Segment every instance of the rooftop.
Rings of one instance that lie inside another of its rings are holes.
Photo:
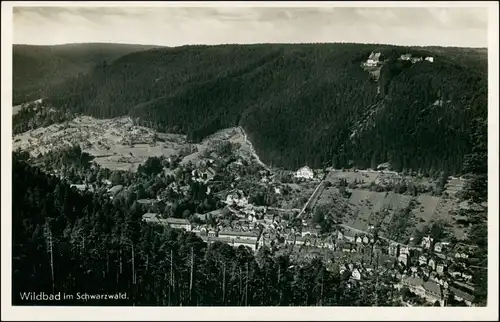
[[[474,291],[474,286],[458,281],[456,281],[453,283],[459,286],[464,287],[470,290],[470,291]]]
[[[416,277],[408,277],[404,279],[403,282],[409,285],[417,286],[420,285],[424,285],[425,282],[424,282],[422,278]]]
[[[468,293],[456,288],[452,286],[448,289],[457,296],[462,298],[463,299],[471,302],[474,300],[474,296]]]
[[[157,217],[159,215],[156,213],[147,213],[143,215],[142,218],[145,219],[149,219]]]
[[[121,185],[116,185],[114,186],[107,191],[110,193],[115,194],[122,190],[123,188],[123,186]]]
[[[220,230],[219,235],[236,236],[242,236],[257,237],[258,234],[255,232],[236,231],[235,231],[221,231]]]
[[[190,224],[190,223],[187,219],[173,218],[168,218],[166,219],[161,219],[159,220],[163,223],[172,224]]]
[[[426,290],[426,291],[430,291],[436,294],[439,294],[441,292],[439,284],[436,283],[431,281],[428,281],[423,284],[425,285],[423,285]]]
[[[234,241],[233,239],[220,237],[207,237],[203,236],[202,239],[206,242],[220,242],[224,243],[231,244],[231,245],[235,243],[253,245],[255,245],[255,242],[246,240]]]
[[[154,203],[158,200],[154,199],[141,199],[137,200],[138,203],[143,204],[149,204]]]

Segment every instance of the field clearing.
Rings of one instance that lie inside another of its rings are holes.
[[[412,199],[412,197],[408,195],[403,195],[391,192],[385,200],[385,204],[384,207],[389,210],[389,214],[380,220],[381,224],[381,230],[386,236],[388,233],[388,228],[393,218],[394,214],[404,208],[408,207]]]
[[[203,157],[201,156],[200,152],[195,152],[186,156],[181,160],[180,164],[184,166],[185,165],[189,164],[189,162],[190,162],[195,165],[202,161]]]
[[[458,178],[451,178],[446,185],[445,190],[445,192],[449,195],[453,197],[454,196],[465,187],[465,181]]]
[[[328,173],[325,180],[329,181],[333,183],[338,181],[341,179],[345,179],[349,183],[353,182],[356,180],[367,183],[368,184],[376,181],[379,174],[378,172],[371,172],[349,171],[333,170]]]
[[[338,197],[340,197],[339,193],[339,189],[334,187],[329,187],[324,189],[323,190],[323,191],[319,196],[317,199],[316,204],[317,205],[327,204],[333,202],[337,201]]]
[[[239,127],[233,127],[220,130],[204,139],[199,144],[195,144],[197,151],[186,156],[185,156],[181,162],[181,164],[185,165],[191,162],[194,164],[198,164],[202,160],[206,150],[210,148],[211,145],[217,141],[228,141],[235,144],[239,145],[239,149],[235,152],[240,157],[245,160],[256,160],[251,143],[245,140],[245,135]]]
[[[428,224],[435,218],[434,214],[437,206],[441,198],[427,195],[419,195],[416,200],[421,204],[414,209],[412,211],[416,218],[418,223],[417,226],[419,229]],[[425,221],[421,223],[421,219]]]
[[[439,203],[435,212],[435,217],[443,220],[447,222],[451,225],[451,229],[454,235],[459,239],[465,238],[465,228],[460,226],[454,221],[454,217],[453,213],[458,207],[458,201],[451,199],[441,199],[440,203]]]
[[[94,161],[102,167],[105,168],[112,170],[121,171],[119,170],[126,171],[133,171],[131,172],[137,171],[138,167],[141,163],[137,163],[123,162],[115,161],[103,158],[96,158]]]
[[[299,184],[293,183],[287,183],[283,184],[286,185],[290,187],[291,189],[295,190],[299,190],[299,191],[303,189]]]
[[[103,167],[115,170],[128,170],[135,171],[140,164],[145,162],[149,156],[162,156],[169,157],[178,153],[187,145],[184,136],[157,132],[144,127],[134,126],[132,120],[127,117],[108,119],[97,119],[85,116],[80,116],[66,123],[55,124],[16,135],[13,139],[13,150],[19,148],[29,152],[33,156],[53,150],[59,149],[76,144],[84,151],[95,157],[95,162]]]
[[[118,145],[113,148],[113,151],[116,151],[118,155],[129,154],[135,157],[142,158],[147,158],[151,156],[159,156],[163,155],[168,157],[178,152],[178,149],[172,149],[174,148],[165,147],[161,142],[152,146],[148,144],[137,144],[132,147],[123,145]]]
[[[95,157],[95,162],[103,167],[115,170],[127,170],[136,171],[139,165],[144,163],[150,157],[157,157],[162,156],[169,157],[180,154],[181,150],[195,147],[197,151],[184,157],[180,164],[186,164],[190,161],[195,164],[202,160],[205,151],[215,141],[229,141],[240,145],[237,154],[244,159],[250,160],[255,158],[251,144],[247,141],[241,129],[237,127],[224,129],[208,137],[199,144],[194,145],[187,142],[184,135],[157,132],[145,127],[135,125],[130,117],[122,117],[111,119],[98,119],[86,116],[79,116],[65,123],[55,124],[16,135],[13,139],[13,150],[18,148],[29,152],[33,156],[77,144],[84,151]]]
[[[458,225],[454,216],[458,204],[453,196],[464,187],[465,181],[459,178],[449,178],[446,191],[450,197],[441,197],[424,194],[414,197],[409,195],[392,192],[376,192],[361,188],[353,189],[348,201],[350,210],[345,210],[343,224],[362,231],[369,231],[371,227],[380,224],[380,231],[384,236],[388,236],[388,230],[395,214],[400,210],[408,207],[412,199],[416,200],[417,204],[411,212],[414,216],[415,227],[408,227],[408,232],[412,233],[417,229],[421,229],[437,220],[442,220],[448,223],[453,234],[460,239],[465,237],[465,228]],[[333,183],[341,179],[346,179],[348,183],[355,180],[359,181],[363,180],[367,183],[373,182],[377,184],[384,181],[405,179],[418,185],[435,185],[431,179],[419,177],[400,176],[393,173],[365,172],[345,172],[334,170],[329,173],[326,179]],[[324,190],[317,200],[317,205],[330,204],[337,204],[345,199],[340,194],[338,188],[330,187]]]
[[[434,180],[424,177],[404,176],[395,172],[389,171],[384,171],[362,170],[353,171],[331,170],[326,177],[326,180],[335,183],[342,179],[346,180],[348,184],[356,181],[361,183],[364,185],[369,185],[372,183],[379,185],[380,184],[386,184],[390,182],[395,183],[404,180],[419,185],[430,187],[435,185]],[[464,181],[456,179],[450,185],[450,190],[454,189],[455,185],[460,186]]]
[[[354,214],[346,220],[345,224],[359,230],[368,230],[373,223],[370,222],[370,218],[373,213],[380,212],[383,208],[386,203],[385,201],[386,197],[386,193],[379,193],[365,190],[361,190],[355,189],[349,199],[349,203],[355,207]]]
[[[22,105],[15,105],[17,106],[13,106],[12,109],[12,115],[16,115],[22,108]]]

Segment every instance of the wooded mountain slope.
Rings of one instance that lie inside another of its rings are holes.
[[[242,125],[263,161],[272,165],[294,168],[307,164],[314,167],[329,165],[371,167],[389,160],[396,170],[411,169],[427,172],[445,171],[456,174],[462,168],[463,156],[471,151],[472,145],[469,141],[472,119],[487,120],[487,79],[485,71],[487,56],[482,50],[476,50],[469,58],[458,48],[410,48],[357,44],[261,44],[251,45],[191,46],[155,49],[126,55],[108,64],[100,64],[91,73],[50,89],[49,101],[56,107],[98,117],[111,117],[129,114],[141,123],[163,131],[187,133],[190,139],[197,141],[221,128]],[[380,77],[377,82],[361,66],[372,51],[381,52],[383,61]],[[433,56],[434,62],[423,61],[416,63],[402,62],[395,59],[406,52],[421,57]]]
[[[133,52],[146,50],[157,46],[118,44],[86,43],[88,44],[73,44],[49,46],[23,45],[13,45],[13,103],[16,105],[31,100],[37,99],[44,95],[44,91],[48,85],[53,85],[60,84],[70,78],[89,71],[95,65],[103,61],[111,61],[124,55]]]

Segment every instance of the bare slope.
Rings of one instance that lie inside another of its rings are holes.
[[[95,157],[94,161],[106,168],[136,171],[139,164],[144,163],[148,157],[162,155],[167,157],[180,154],[181,150],[189,149],[195,151],[183,158],[182,163],[186,164],[190,161],[195,164],[205,157],[204,153],[214,141],[228,141],[239,145],[238,154],[242,159],[257,161],[257,157],[249,141],[245,139],[243,132],[238,127],[221,130],[198,144],[187,143],[185,135],[163,133],[155,131],[146,127],[134,125],[130,117],[122,117],[110,119],[97,119],[86,116],[79,116],[71,121],[40,128],[16,135],[13,139],[13,150],[20,149],[28,151],[33,155],[75,144],[81,145],[82,150]]]

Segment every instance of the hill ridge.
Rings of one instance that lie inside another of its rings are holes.
[[[129,115],[143,124],[164,132],[182,133],[195,143],[222,128],[241,126],[252,140],[253,145],[263,162],[287,168],[296,168],[306,163],[318,168],[333,164],[336,168],[350,166],[367,167],[389,161],[398,169],[460,172],[464,155],[470,152],[469,134],[471,130],[468,120],[478,118],[486,120],[487,92],[487,80],[483,71],[487,59],[484,53],[479,52],[467,58],[461,49],[445,48],[435,52],[427,48],[409,48],[414,52],[424,51],[434,57],[434,63],[425,62],[408,66],[394,59],[408,51],[408,47],[349,44],[281,44],[263,45],[244,45],[190,46],[171,48],[159,48],[125,54],[108,64],[97,65],[89,74],[50,88],[47,97],[55,107],[98,117]],[[381,52],[384,62],[377,82],[359,65],[374,51]],[[371,126],[351,139],[352,128],[364,118],[374,104],[378,104],[378,112],[371,117]],[[451,101],[449,105],[438,106],[428,109],[436,100]]]

